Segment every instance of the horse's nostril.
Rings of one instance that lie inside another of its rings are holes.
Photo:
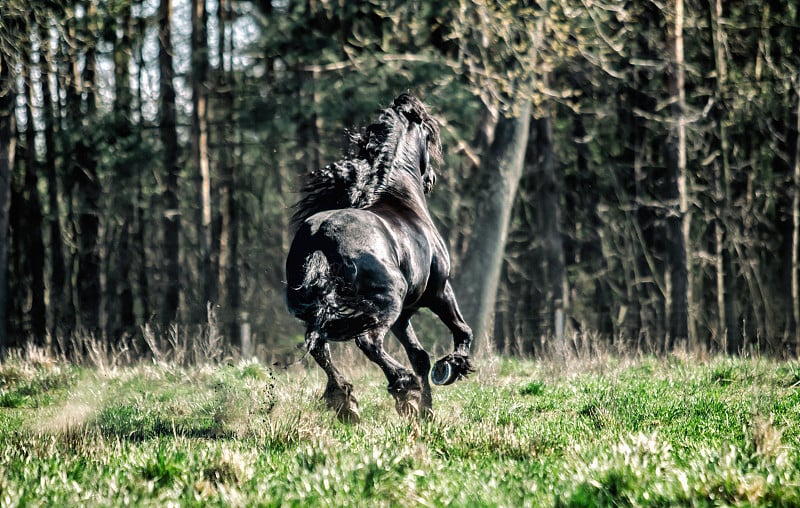
[[[454,370],[451,365],[447,360],[443,359],[438,361],[437,361],[431,371],[431,380],[436,385],[444,385],[451,384],[455,379]]]

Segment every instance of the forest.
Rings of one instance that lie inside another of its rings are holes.
[[[758,352],[796,358],[800,344],[800,2],[769,0],[455,0],[451,2],[376,0],[5,0],[0,3],[0,352],[30,344],[52,347],[69,357],[85,335],[111,347],[143,347],[147,337],[214,333],[234,350],[269,356],[293,350],[303,331],[285,310],[283,265],[291,235],[289,221],[303,174],[342,158],[352,132],[368,124],[398,94],[410,90],[427,104],[440,122],[445,156],[428,204],[451,252],[455,292],[480,348],[512,355],[544,355],[568,346],[662,353],[678,348],[733,354]],[[446,330],[420,316],[422,341],[448,343]]]

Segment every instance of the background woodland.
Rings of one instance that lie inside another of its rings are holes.
[[[232,347],[274,354],[293,348],[303,332],[283,304],[283,265],[290,238],[288,222],[301,174],[340,158],[348,145],[348,129],[363,127],[400,92],[410,90],[425,100],[442,124],[445,157],[429,206],[452,251],[456,293],[480,344],[510,354],[544,354],[568,340],[573,345],[659,352],[685,346],[704,350],[797,356],[800,310],[800,2],[723,0],[359,1],[307,0],[4,0],[0,5],[0,351],[28,343],[57,345],[69,356],[76,335],[89,335],[107,344],[141,343],[143,331],[179,337],[195,329],[217,333]],[[422,318],[422,340],[448,346],[446,329]]]

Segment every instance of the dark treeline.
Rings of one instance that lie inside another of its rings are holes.
[[[214,319],[231,346],[240,347],[242,329],[269,352],[294,344],[301,331],[284,309],[283,264],[289,238],[288,222],[300,174],[340,158],[349,141],[346,129],[363,126],[399,92],[410,90],[423,98],[441,121],[446,156],[430,206],[450,244],[458,296],[480,343],[513,354],[542,353],[566,336],[619,348],[663,351],[688,342],[689,347],[733,353],[749,350],[796,356],[800,315],[800,14],[799,2],[722,0],[441,2],[289,0],[3,0],[0,13],[0,348],[50,341],[68,349],[68,336],[87,333],[110,344],[139,336],[144,325],[175,333]],[[422,324],[426,342],[447,334]]]

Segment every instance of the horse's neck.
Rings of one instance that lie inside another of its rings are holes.
[[[422,185],[418,177],[407,171],[400,170],[390,178],[384,190],[386,194],[393,196],[399,201],[398,206],[405,206],[417,210],[423,211],[425,215],[429,215],[427,201]]]

